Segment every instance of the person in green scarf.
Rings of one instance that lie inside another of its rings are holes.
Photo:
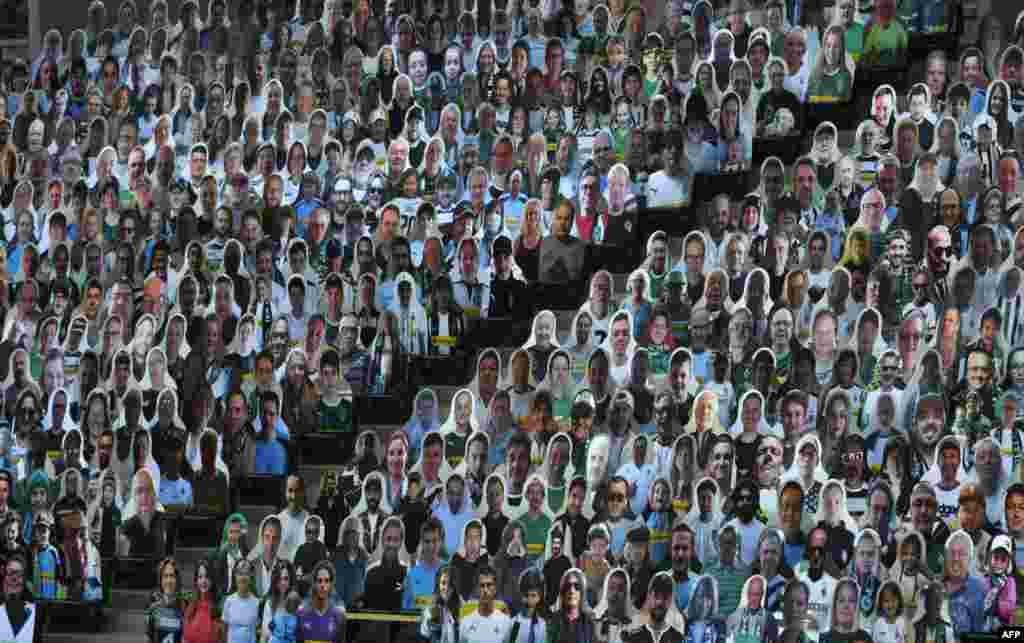
[[[23,527],[23,538],[25,543],[33,543],[32,527],[36,514],[43,511],[48,511],[50,506],[49,497],[56,497],[49,478],[44,470],[36,470],[30,476],[27,487],[22,486],[23,490],[27,491],[18,501],[17,506],[28,507],[24,512],[22,523]],[[39,495],[35,491],[40,491]]]
[[[231,574],[236,562],[247,557],[249,553],[249,548],[247,539],[248,529],[248,523],[246,517],[241,513],[234,513],[229,516],[224,525],[221,543],[211,557],[213,565],[214,581],[219,591],[228,596],[233,590],[233,585]]]

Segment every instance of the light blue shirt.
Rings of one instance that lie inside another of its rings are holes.
[[[275,439],[269,442],[262,440],[257,440],[255,446],[255,462],[254,473],[264,475],[285,475],[287,472],[287,453],[284,447],[280,441]]]
[[[182,478],[175,480],[171,480],[163,477],[160,482],[159,493],[160,502],[165,505],[174,505],[191,506],[193,503],[193,497],[191,484],[186,480]]]

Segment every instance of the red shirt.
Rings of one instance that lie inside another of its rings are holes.
[[[218,643],[219,639],[218,624],[211,611],[211,604],[208,598],[201,598],[191,618],[186,618],[183,629],[183,640],[189,643]]]

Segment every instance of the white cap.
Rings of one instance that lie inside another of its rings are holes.
[[[1014,547],[1011,538],[1005,534],[999,534],[993,538],[989,551],[991,553],[999,549],[1003,549],[1012,559],[1014,555]]]

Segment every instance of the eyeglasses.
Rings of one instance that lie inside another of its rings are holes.
[[[955,253],[951,245],[943,248],[935,248],[938,253],[947,257],[952,257]]]
[[[609,494],[609,502],[623,502],[625,499],[625,494]]]
[[[582,588],[580,583],[576,582],[570,582],[565,585],[564,591],[581,591]]]

